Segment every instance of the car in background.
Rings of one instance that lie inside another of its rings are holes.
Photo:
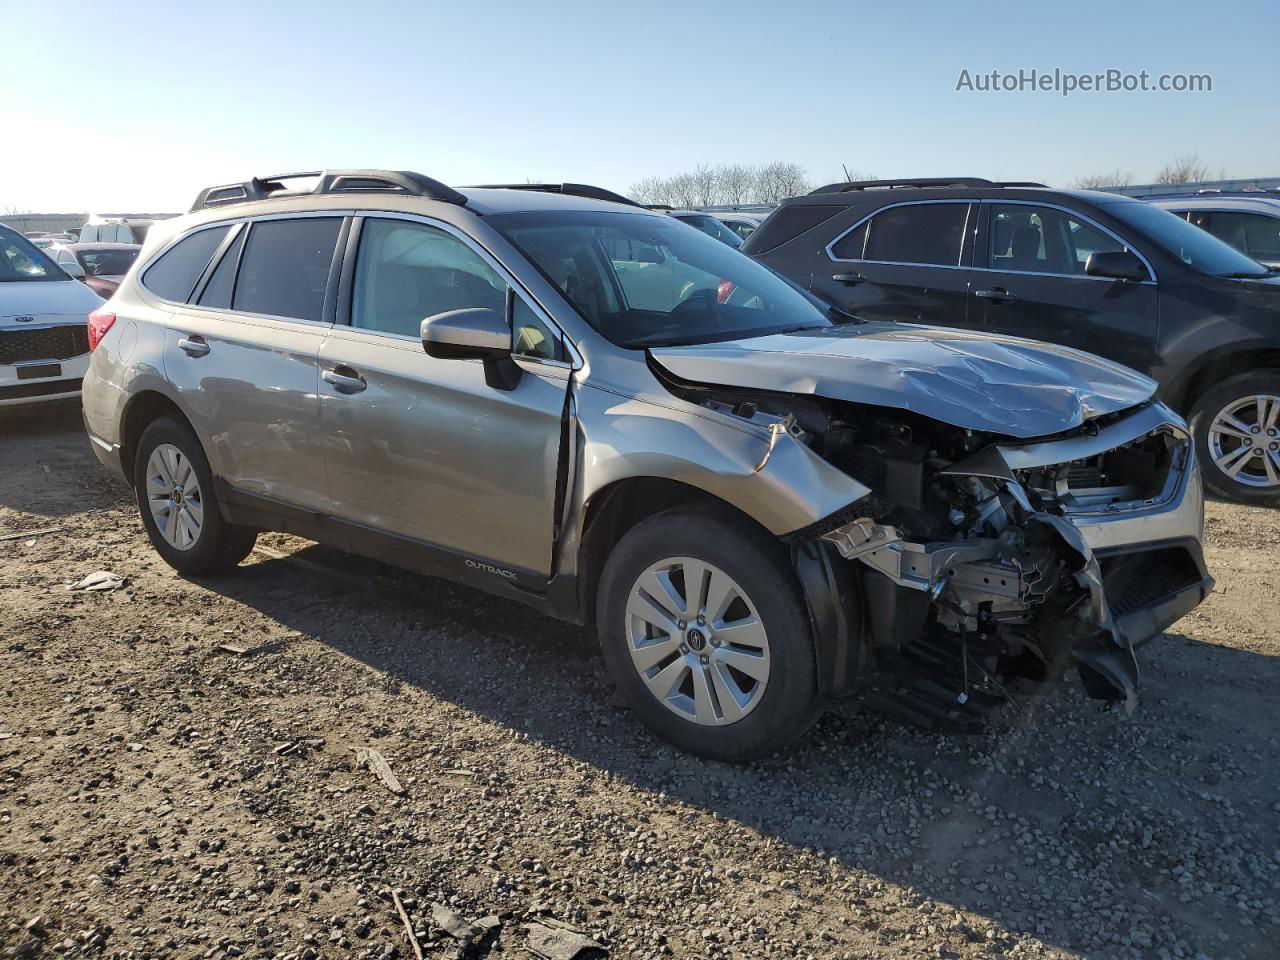
[[[64,271],[82,281],[104,299],[109,299],[138,256],[142,247],[138,244],[116,243],[90,243],[77,242],[55,244],[48,250],[49,254]]]
[[[91,215],[88,221],[80,230],[79,242],[92,243],[119,243],[142,244],[156,220],[144,218],[125,218]]]
[[[1154,206],[1167,210],[1201,228],[1255,260],[1269,267],[1280,269],[1280,197],[1259,192],[1203,193],[1142,198]]]
[[[1170,212],[1137,199],[1103,192],[1049,189],[1040,184],[991,182],[977,177],[835,183],[784,202],[744,246],[744,251],[833,306],[856,318],[942,325],[1053,342],[1104,356],[1155,378],[1163,400],[1190,420],[1206,484],[1220,496],[1256,504],[1280,504],[1280,275]]]
[[[755,232],[767,217],[766,213],[750,213],[731,211],[719,211],[714,215],[717,219],[735,233],[744,241],[749,238],[751,234]]]
[[[104,302],[101,297],[69,275],[26,238],[10,228],[0,225],[0,407],[77,397],[88,365],[90,348],[87,316]]]
[[[667,214],[736,249],[742,246],[742,238],[713,215],[699,211],[691,210],[655,208]]]

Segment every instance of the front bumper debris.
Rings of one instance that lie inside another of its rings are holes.
[[[991,679],[1034,663],[1047,678],[1075,665],[1090,696],[1118,702],[1130,713],[1136,706],[1140,672],[1135,651],[1205,599],[1213,586],[1202,555],[1203,497],[1188,434],[1179,419],[1157,404],[1084,438],[992,449],[948,471],[991,493],[978,524],[951,542],[911,542],[895,527],[862,517],[821,535],[843,558],[863,564],[872,640],[881,661],[890,661],[919,635],[950,640],[961,652],[956,702],[968,700],[976,677]],[[1071,464],[1080,477],[1079,464],[1119,446],[1151,438],[1168,446],[1168,469],[1151,480],[1157,488],[1134,503],[1060,480],[1058,500],[1024,488],[1020,478],[1041,475],[1047,466]],[[894,622],[877,624],[892,609]]]

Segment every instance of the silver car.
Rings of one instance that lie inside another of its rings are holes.
[[[144,526],[161,557],[184,574],[213,574],[245,559],[259,530],[281,530],[480,588],[597,632],[605,661],[628,703],[651,729],[686,750],[727,761],[761,757],[795,741],[828,704],[857,697],[931,726],[972,723],[1020,677],[1052,678],[1075,666],[1092,694],[1134,707],[1138,676],[1135,649],[1201,602],[1212,585],[1201,554],[1202,493],[1184,421],[1152,398],[1155,383],[1130,370],[1071,349],[950,329],[866,322],[829,310],[733,248],[662,215],[579,185],[454,189],[415,173],[344,171],[310,175],[306,190],[281,177],[205,189],[189,215],[154,226],[137,264],[92,322],[96,345],[84,388],[84,416],[97,456],[133,484]]]

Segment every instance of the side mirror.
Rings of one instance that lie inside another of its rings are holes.
[[[1148,272],[1142,261],[1130,251],[1101,251],[1090,254],[1086,263],[1085,271],[1087,275],[1121,280],[1140,281],[1148,279]]]
[[[73,260],[68,262],[59,261],[58,264],[69,276],[75,279],[83,280],[86,275],[85,271],[78,262]]]
[[[502,312],[490,308],[476,307],[447,311],[425,318],[420,324],[420,336],[425,351],[429,356],[439,359],[479,359],[484,361],[486,383],[495,389],[512,390],[520,380],[521,370],[511,357],[512,347],[512,332]]]

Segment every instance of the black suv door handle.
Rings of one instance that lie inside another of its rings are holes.
[[[344,394],[352,394],[360,392],[367,388],[367,381],[352,368],[345,365],[339,365],[333,368],[323,370],[321,376],[324,381],[334,386],[337,391]]]
[[[177,341],[177,345],[184,353],[193,358],[206,356],[210,351],[210,347],[203,337],[196,335],[188,337],[183,337]]]
[[[996,288],[988,290],[979,290],[975,291],[975,296],[988,300],[994,303],[1003,303],[1013,301],[1017,299],[1015,295],[1009,291],[1003,288]]]
[[[833,274],[832,280],[849,285],[855,285],[859,283],[865,282],[866,278],[859,274],[853,273]]]

